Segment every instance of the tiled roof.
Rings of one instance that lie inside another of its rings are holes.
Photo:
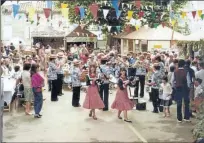
[[[36,12],[43,12],[43,8],[46,8],[46,2],[42,1],[39,1],[35,3],[32,3],[32,1],[30,2],[21,3],[19,4],[20,6],[19,13],[26,13],[28,10],[28,8],[35,8],[36,10]],[[3,5],[2,7],[2,11],[6,10],[7,8],[7,12],[12,12],[12,5]],[[52,11],[55,12],[60,12],[60,9],[55,7],[55,6],[54,2],[52,6]]]

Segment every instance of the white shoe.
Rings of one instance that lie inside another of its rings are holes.
[[[182,121],[178,120],[177,121],[178,123],[182,123]]]
[[[186,120],[188,119],[184,119],[185,122],[191,122],[191,120],[190,119]]]

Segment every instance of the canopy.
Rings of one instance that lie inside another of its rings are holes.
[[[125,39],[134,39],[141,40],[158,41],[162,41],[179,40],[183,40],[187,37],[175,31],[174,30],[174,35],[173,32],[173,30],[167,27],[164,27],[161,25],[156,28],[149,28],[143,27],[137,31],[135,31],[131,33],[126,36],[122,37]],[[173,35],[173,39],[172,38],[172,33]]]
[[[186,40],[191,41],[199,41],[200,39],[204,39],[204,30],[200,30],[200,31],[193,33],[187,36],[186,35]]]
[[[31,37],[52,37],[50,38],[54,37],[52,38],[56,37],[55,38],[59,37],[63,37],[65,36],[65,32],[63,31],[59,31],[52,28],[54,27],[48,26],[37,26],[31,33]]]
[[[80,26],[77,26],[76,28],[67,34],[66,39],[67,42],[96,42],[97,40],[97,35],[96,35],[85,29]]]

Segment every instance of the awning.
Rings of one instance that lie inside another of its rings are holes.
[[[96,42],[97,41],[97,37],[66,37],[66,41],[69,43],[74,42]]]

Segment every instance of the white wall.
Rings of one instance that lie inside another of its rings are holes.
[[[163,47],[159,50],[169,50],[170,48],[170,41],[148,41],[148,51],[152,51],[157,49],[154,48],[154,45],[160,45]]]

